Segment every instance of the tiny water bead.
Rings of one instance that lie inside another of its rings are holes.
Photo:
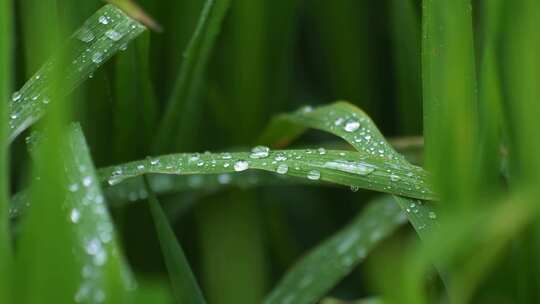
[[[353,132],[359,129],[360,125],[360,124],[358,121],[354,120],[351,120],[347,121],[343,129],[347,132]]]
[[[390,177],[391,181],[397,182],[398,181],[402,178],[401,177],[395,174],[391,174]]]
[[[264,146],[257,146],[253,148],[250,155],[250,158],[257,159],[265,158],[268,157],[270,150],[268,147]]]
[[[436,213],[432,211],[431,210],[428,214],[429,218],[432,219],[436,219],[437,217]]]
[[[286,174],[288,172],[288,168],[289,169],[287,164],[281,164],[277,167],[276,172],[279,174]]]
[[[12,97],[12,101],[15,102],[19,101],[22,97],[22,94],[21,93],[17,91],[18,92],[13,93]]]
[[[75,208],[71,210],[70,214],[70,218],[73,223],[78,223],[80,218],[80,211],[77,209]]]
[[[333,169],[349,173],[360,175],[367,175],[375,171],[375,167],[366,163],[360,162],[355,162],[340,160],[336,160],[334,161],[326,162],[324,165],[325,168]]]
[[[321,175],[320,171],[316,170],[312,170],[308,172],[307,177],[308,179],[313,180],[319,180],[321,176]]]
[[[77,39],[78,39],[83,42],[88,43],[94,40],[95,38],[95,36],[91,30],[85,27],[84,26],[77,34]]]
[[[235,162],[234,166],[234,170],[237,172],[245,171],[245,170],[249,169],[249,163],[247,161],[243,160],[239,160]]]

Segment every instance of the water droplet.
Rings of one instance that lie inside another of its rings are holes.
[[[111,29],[107,31],[106,31],[105,35],[110,39],[114,41],[119,41],[123,36],[122,34],[112,29]]]
[[[50,103],[50,99],[46,97],[42,99],[42,103],[45,104],[49,104]]]
[[[238,160],[234,165],[234,170],[238,172],[244,171],[248,169],[249,167],[249,163],[247,161],[243,160]]]
[[[19,101],[22,97],[22,94],[21,93],[17,91],[18,92],[13,93],[12,97],[12,101],[15,102]]]
[[[91,59],[93,63],[100,64],[103,60],[103,54],[101,52],[97,52],[93,54]]]
[[[71,210],[70,214],[70,218],[73,223],[78,223],[80,218],[80,211],[77,209],[75,208]]]
[[[276,172],[279,174],[286,174],[288,171],[288,165],[286,164],[281,164],[277,167]]]
[[[397,175],[393,174],[391,174],[390,177],[391,181],[397,182],[398,181],[402,178],[401,177]]]
[[[375,170],[374,166],[361,162],[352,162],[340,160],[336,160],[334,161],[326,162],[324,165],[325,168],[333,169],[354,174],[363,175],[367,175],[371,173]]]
[[[308,172],[307,177],[308,179],[313,180],[319,180],[321,176],[320,172],[316,170],[312,170]]]
[[[264,146],[257,146],[252,149],[250,156],[250,158],[257,159],[265,158],[268,157],[270,150],[268,147]]]
[[[283,161],[287,160],[287,157],[281,154],[280,154],[276,156],[275,159],[277,161]]]
[[[104,16],[100,16],[99,18],[99,22],[104,25],[110,24],[109,23],[109,19],[108,17],[103,15]]]
[[[321,147],[321,148],[318,149],[318,153],[321,155],[325,155],[326,153],[326,149]]]
[[[74,184],[70,184],[68,188],[70,192],[75,192],[79,190],[79,185],[76,183],[72,183]]]
[[[150,162],[151,165],[158,165],[160,163],[159,159],[151,159]]]
[[[140,164],[141,165],[137,165],[137,169],[140,170],[142,170],[146,167],[144,165]]]
[[[83,42],[88,43],[94,40],[95,36],[89,28],[83,27],[77,34],[77,38],[81,41]]]
[[[359,187],[357,186],[351,186],[350,188],[352,192],[356,192],[359,191]]]
[[[428,215],[430,219],[436,219],[437,217],[436,213],[432,211],[430,211]]]
[[[231,159],[232,157],[233,156],[229,153],[223,153],[222,155],[222,159]]]
[[[344,119],[343,118],[339,118],[335,120],[334,123],[335,126],[340,126],[344,121]]]
[[[221,184],[229,184],[231,180],[231,176],[228,174],[222,174],[218,175],[218,182]]]
[[[83,185],[86,187],[92,186],[91,185],[93,181],[91,176],[87,176],[83,178]]]
[[[359,129],[360,125],[360,123],[358,121],[354,120],[350,120],[345,124],[344,129],[347,132],[353,132]]]

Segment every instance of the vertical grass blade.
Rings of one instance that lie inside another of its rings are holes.
[[[389,5],[391,16],[393,50],[396,73],[396,94],[399,118],[400,133],[412,135],[421,134],[422,123],[421,72],[421,58],[420,54],[421,44],[420,34],[421,30],[420,19],[416,12],[415,7],[416,1],[410,0],[392,0]]]
[[[149,195],[149,200],[150,208],[155,225],[164,258],[169,274],[170,281],[174,295],[178,304],[185,303],[202,304],[206,303],[183,251],[177,240],[175,235],[169,224],[168,219],[158,202],[156,197],[148,181],[145,177],[145,185]]]
[[[8,116],[8,102],[13,85],[13,69],[14,55],[13,26],[13,5],[12,0],[0,0],[0,302],[7,303],[11,302],[9,296],[11,285],[11,268],[12,258],[9,227],[9,218],[8,213],[10,201],[9,194],[9,173]]]
[[[55,193],[48,194],[43,190],[34,188],[33,204],[24,220],[23,232],[17,257],[19,269],[19,294],[25,294],[20,303],[97,303],[101,302],[114,303],[130,303],[131,292],[135,285],[116,239],[113,224],[107,210],[106,203],[102,193],[83,133],[78,125],[72,125],[62,134],[65,141],[52,149],[65,161],[59,169],[66,174],[56,175],[57,180],[51,180],[51,176],[41,175],[42,179],[51,182],[60,182],[60,184],[35,185],[34,187],[54,188]],[[50,137],[41,137],[34,135],[31,149],[36,161],[41,162],[47,154],[43,154],[45,145],[50,141]],[[37,192],[41,195],[47,194],[43,199],[50,199],[54,194],[57,201],[49,200],[37,201]]]
[[[230,0],[207,0],[202,12],[196,29],[184,54],[185,59],[178,73],[172,92],[168,101],[166,110],[157,132],[154,152],[162,152],[173,145],[177,147],[189,145],[193,138],[193,132],[190,131],[198,117],[199,100],[201,87],[211,53],[217,37],[220,31],[222,22],[227,12],[230,5]]]
[[[319,245],[293,266],[267,297],[264,302],[265,304],[286,303],[305,304],[316,303],[332,289],[335,285],[355,268],[379,242],[389,235],[398,227],[405,222],[406,218],[391,196],[386,196],[372,202],[361,212],[343,229]]]
[[[470,0],[443,1],[433,0],[423,0],[423,26],[422,59],[425,154],[427,167],[434,175],[434,183],[443,201],[451,204],[453,209],[460,209],[468,203],[478,181],[472,168],[477,167],[477,124],[478,114],[477,110],[475,64],[473,41],[471,6]]]

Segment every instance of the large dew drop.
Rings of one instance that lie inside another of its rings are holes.
[[[358,121],[354,120],[350,120],[345,124],[344,129],[347,132],[353,132],[359,129],[360,125],[360,123]]]
[[[333,161],[327,162],[324,165],[325,168],[333,169],[349,173],[360,175],[367,175],[371,173],[375,170],[374,166],[361,162],[352,162],[341,160],[337,160]]]
[[[247,170],[249,167],[249,163],[247,161],[243,160],[238,160],[234,165],[234,170],[237,172],[239,172]]]
[[[106,31],[105,35],[110,39],[114,41],[119,41],[122,37],[123,35],[120,33],[112,29],[107,31]]]
[[[286,174],[288,171],[288,165],[286,164],[281,164],[277,167],[276,172],[279,174]]]
[[[250,156],[250,158],[257,159],[265,158],[268,157],[270,150],[268,147],[264,146],[257,146],[252,149]]]
[[[307,177],[308,179],[313,180],[319,180],[321,176],[320,172],[316,170],[312,170],[308,172]]]

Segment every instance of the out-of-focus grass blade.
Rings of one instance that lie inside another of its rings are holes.
[[[20,90],[12,95],[9,111],[10,115],[9,130],[9,136],[10,142],[19,134],[43,116],[51,100],[51,87],[56,86],[61,88],[59,94],[66,95],[79,85],[117,52],[127,47],[128,43],[144,31],[145,27],[125,14],[113,5],[107,5],[98,11],[86,21],[84,25],[73,34],[64,48],[61,55],[68,64],[65,66],[59,67],[59,57],[55,56],[44,65]],[[52,72],[54,68],[61,68],[63,77],[58,80],[59,84],[53,84]]]
[[[422,66],[425,154],[427,168],[433,173],[435,186],[446,206],[453,206],[448,210],[466,207],[473,199],[478,183],[478,170],[473,169],[478,165],[478,145],[477,130],[478,118],[476,90],[475,58],[471,6],[471,0],[441,1],[423,0]]]
[[[175,294],[177,303],[187,303],[202,304],[206,303],[183,251],[177,240],[175,235],[169,224],[168,219],[164,213],[147,179],[145,179],[146,188],[149,194],[149,200],[150,208],[157,232],[165,262],[168,270],[173,292]]]
[[[174,138],[181,139],[182,145],[188,145],[191,140],[193,123],[198,118],[198,100],[205,71],[216,39],[220,31],[222,22],[227,12],[230,5],[230,0],[207,0],[200,17],[198,25],[184,54],[185,59],[179,71],[171,94],[168,102],[164,117],[159,126],[155,144],[155,151],[162,152],[172,145],[179,145],[178,141],[172,139]]]
[[[297,263],[284,277],[265,300],[265,304],[282,303],[290,303],[301,304],[316,303],[334,287],[339,281],[353,270],[367,255],[371,249],[375,247],[377,243],[389,235],[399,226],[405,222],[407,218],[396,204],[391,196],[386,196],[371,203],[348,226],[314,249]]]
[[[319,150],[270,150],[264,147],[255,147],[251,153],[242,152],[232,153],[174,154],[133,162],[127,164],[106,168],[101,171],[103,181],[113,185],[127,179],[151,173],[185,175],[202,174],[220,174],[244,171],[248,169],[255,169],[275,172],[279,174],[305,178],[315,181],[320,180],[338,184],[428,200],[436,198],[429,186],[428,177],[426,172],[416,167],[411,170],[373,156],[356,152],[319,149]]]
[[[14,42],[13,39],[13,5],[12,0],[0,0],[0,302],[7,303],[12,302],[9,297],[11,277],[11,264],[12,260],[10,239],[9,234],[9,218],[8,213],[10,200],[9,197],[9,165],[8,132],[8,108],[7,101],[9,98],[13,83]]]
[[[392,42],[395,66],[396,67],[397,97],[397,103],[399,111],[398,117],[401,134],[421,134],[422,124],[421,70],[420,57],[421,42],[420,35],[421,30],[420,19],[416,12],[415,7],[416,1],[412,0],[391,0],[389,7],[391,15],[392,31]]]
[[[380,298],[372,297],[371,298],[361,299],[362,300],[349,301],[341,300],[333,298],[328,298],[324,299],[319,303],[322,304],[381,304],[385,303]]]
[[[78,125],[71,125],[65,136],[66,140],[61,147],[56,147],[58,154],[65,161],[63,165],[64,179],[61,185],[65,192],[63,203],[58,203],[58,207],[53,206],[50,201],[40,201],[40,205],[34,204],[24,221],[21,242],[17,257],[21,271],[19,280],[24,282],[20,287],[27,295],[28,303],[38,303],[54,299],[65,299],[54,303],[70,303],[74,301],[84,303],[129,303],[130,292],[135,286],[129,270],[116,240],[114,229],[82,131]],[[32,152],[38,161],[42,157],[43,147],[48,139],[34,138]],[[51,283],[57,285],[60,290],[52,289],[53,298],[43,297],[43,289]],[[59,273],[62,278],[61,282],[55,281],[51,273]],[[43,231],[48,235],[40,235],[39,230]],[[59,265],[53,264],[58,259]],[[53,226],[59,229],[53,230]]]
[[[162,31],[162,27],[151,17],[138,5],[134,1],[130,0],[105,0],[108,2],[113,4],[117,6],[133,19],[137,20],[153,30],[160,32]]]

